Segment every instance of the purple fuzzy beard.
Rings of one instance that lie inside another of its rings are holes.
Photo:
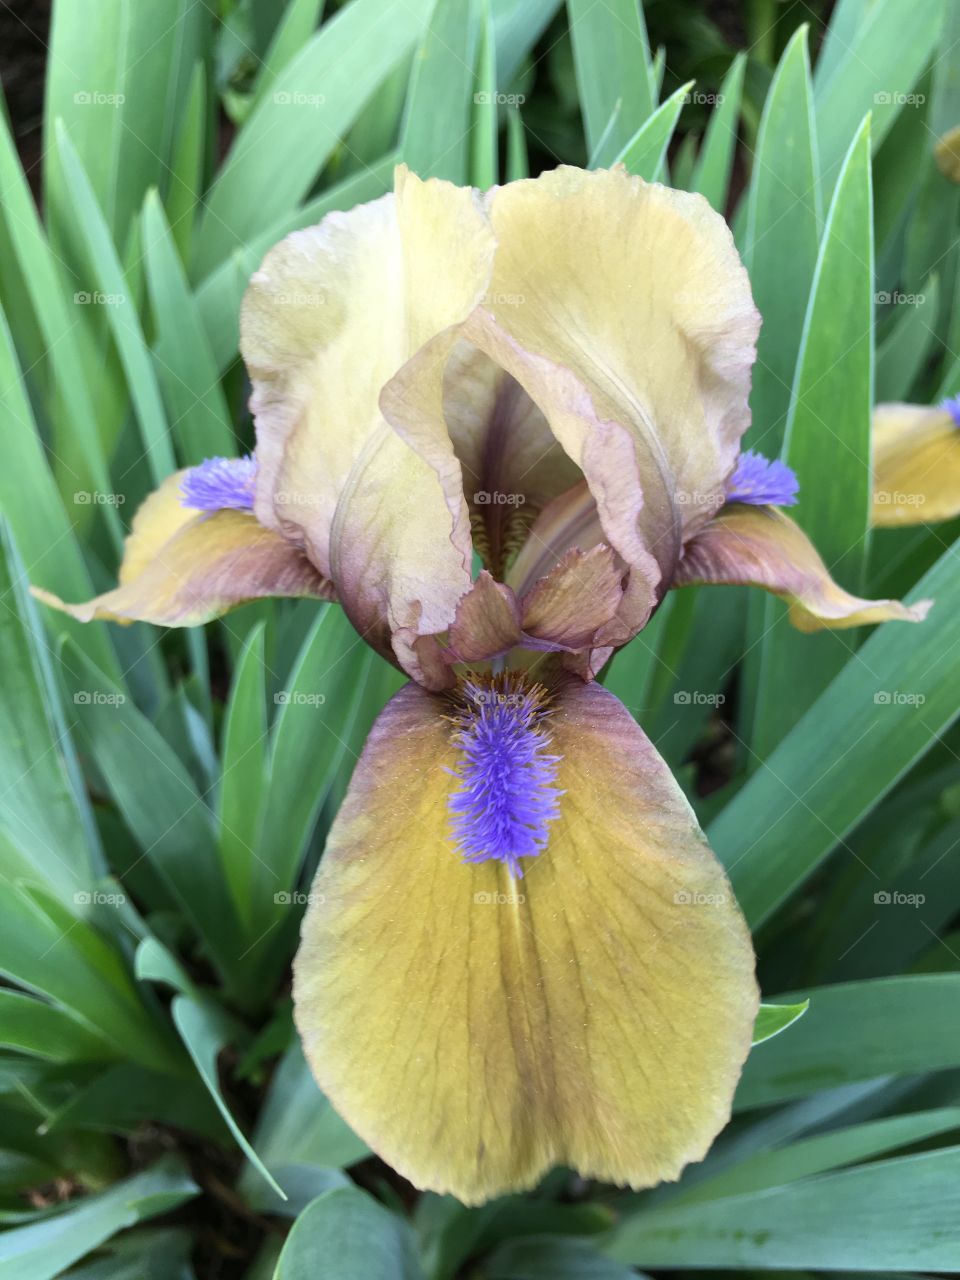
[[[727,481],[726,492],[726,501],[761,505],[787,506],[796,504],[799,486],[796,474],[788,465],[778,460],[769,460],[754,451],[745,451],[740,456],[735,470]]]
[[[237,458],[211,457],[186,472],[180,487],[181,506],[209,513],[227,509],[252,511],[257,467],[256,459],[251,456]]]
[[[960,427],[960,396],[955,396],[945,399],[942,403],[940,407],[948,413],[956,426]]]
[[[451,771],[461,784],[449,798],[454,838],[466,863],[475,863],[496,859],[506,864],[512,877],[522,878],[521,858],[537,856],[546,847],[549,826],[559,815],[559,792],[555,786],[560,757],[545,753],[550,741],[540,725],[546,714],[543,686],[528,684],[522,675],[507,673],[488,680],[466,681],[461,690],[463,701],[455,721],[454,744],[463,755],[456,769]]]

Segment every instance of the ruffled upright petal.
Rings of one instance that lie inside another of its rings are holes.
[[[960,402],[960,397],[937,408],[904,404],[883,404],[876,407],[873,420],[874,484],[872,519],[874,526],[897,526],[934,523],[960,516]]]
[[[261,521],[304,541],[312,559],[331,579],[357,631],[386,651],[391,646],[412,675],[424,675],[417,654],[418,638],[445,630],[470,582],[469,519],[461,497],[460,510],[450,511],[435,468],[402,440],[382,416],[380,390],[414,355],[427,347],[416,391],[428,400],[441,401],[443,364],[461,323],[486,291],[493,251],[493,238],[475,192],[435,180],[424,182],[400,169],[394,194],[348,212],[330,214],[319,227],[294,233],[269,253],[244,299],[240,344],[252,377],[260,470],[256,512]]]
[[[33,588],[36,597],[84,622],[97,618],[125,623],[143,621],[170,627],[199,625],[253,599],[270,596],[311,597],[330,601],[334,596],[331,584],[320,575],[303,551],[271,529],[264,528],[249,511],[224,508],[209,514],[184,505],[183,486],[190,472],[184,471],[171,475],[141,506],[133,521],[119,573],[119,587],[81,604],[68,604],[40,588]]]
[[[725,508],[687,545],[674,585],[709,584],[758,585],[787,601],[791,621],[800,631],[811,632],[827,628],[842,629],[891,620],[922,621],[931,606],[930,600],[908,606],[893,600],[870,600],[852,596],[833,580],[826,566],[801,527],[774,507],[733,504]]]
[[[482,715],[408,685],[380,715],[329,839],[304,925],[294,982],[296,1019],[313,1072],[337,1109],[371,1146],[414,1183],[473,1203],[534,1184],[553,1163],[567,1164],[587,1175],[641,1187],[677,1177],[686,1163],[700,1159],[729,1115],[733,1091],[749,1046],[758,1001],[749,936],[724,876],[667,768],[622,705],[602,688],[570,678],[549,692],[527,689],[519,677],[470,694]],[[510,876],[511,854],[522,858],[522,880]]]
[[[596,499],[608,544],[632,565],[631,532],[638,522],[645,548],[669,581],[685,538],[716,510],[749,418],[747,400],[759,321],[746,274],[725,223],[701,197],[646,183],[621,169],[587,172],[563,166],[534,180],[511,183],[490,193],[490,218],[499,244],[489,298],[467,325],[468,336],[520,382],[545,414],[560,443],[582,471]]]

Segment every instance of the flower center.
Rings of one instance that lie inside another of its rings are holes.
[[[537,856],[547,844],[549,826],[559,815],[559,792],[555,785],[560,758],[547,752],[550,740],[542,725],[548,713],[545,689],[515,672],[466,680],[459,690],[460,704],[453,720],[455,727],[452,741],[462,755],[456,768],[451,771],[460,784],[448,798],[454,838],[465,862],[476,863],[494,858],[505,863],[513,877],[522,878],[521,858]]]

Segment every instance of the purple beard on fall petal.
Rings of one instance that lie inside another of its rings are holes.
[[[948,413],[957,427],[960,427],[960,395],[944,399],[940,407]]]
[[[560,757],[545,753],[550,741],[541,725],[546,714],[543,687],[528,685],[521,676],[502,675],[487,683],[467,681],[462,688],[463,703],[455,720],[454,744],[463,755],[453,774],[461,784],[449,798],[454,838],[466,863],[479,863],[493,858],[505,863],[513,877],[522,878],[521,858],[537,856],[546,846],[549,826],[558,817],[560,793],[555,786]]]
[[[213,457],[188,470],[181,483],[180,490],[181,506],[210,513],[226,509],[249,511],[253,509],[257,463],[253,455],[237,458]]]
[[[740,456],[736,467],[726,484],[726,501],[760,505],[788,506],[796,504],[799,485],[796,475],[792,469],[780,460],[770,460],[753,451],[745,451]]]

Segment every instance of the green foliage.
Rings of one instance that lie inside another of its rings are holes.
[[[6,449],[0,475],[0,874],[0,1280],[338,1276],[343,1280],[626,1280],[637,1268],[959,1272],[960,1101],[957,679],[960,605],[954,526],[868,537],[871,405],[877,397],[928,400],[960,389],[959,197],[934,165],[932,143],[960,119],[957,7],[945,0],[851,0],[809,5],[706,6],[694,0],[403,0],[223,0],[217,7],[177,0],[54,0],[45,96],[42,216],[17,151],[18,131],[0,114],[0,420]],[[141,497],[172,470],[252,443],[237,349],[239,299],[264,252],[286,233],[388,191],[398,158],[421,174],[486,186],[558,163],[611,164],[700,192],[731,220],[763,317],[750,444],[798,469],[804,498],[797,515],[849,590],[936,599],[925,625],[811,638],[789,632],[782,608],[731,588],[676,592],[604,674],[680,776],[753,926],[765,997],[731,1123],[705,1160],[669,1187],[616,1193],[556,1169],[536,1192],[475,1208],[401,1188],[316,1089],[293,1031],[288,974],[311,876],[373,719],[401,681],[331,606],[277,600],[247,607],[196,633],[79,625],[32,602],[27,580],[76,600],[113,579],[123,534]]]

